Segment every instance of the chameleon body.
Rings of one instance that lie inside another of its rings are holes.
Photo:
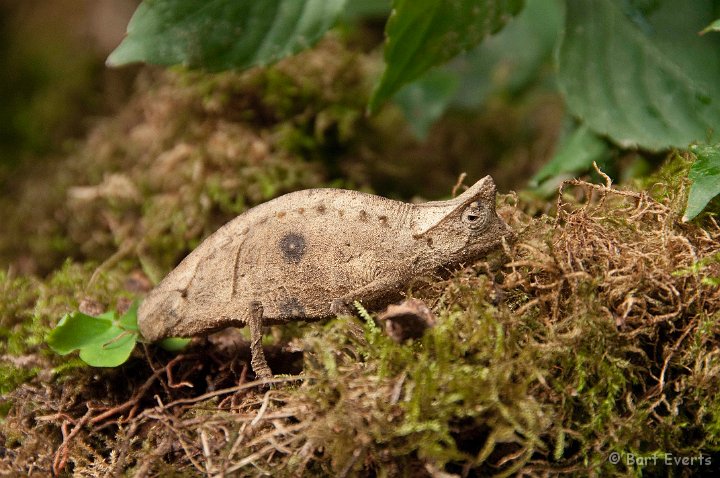
[[[144,338],[153,341],[168,337],[206,334],[228,326],[250,326],[252,365],[258,377],[271,376],[261,347],[262,326],[298,320],[309,321],[326,319],[348,311],[348,305],[357,299],[367,308],[381,307],[397,298],[414,279],[479,259],[513,234],[495,212],[496,187],[488,175],[453,200],[411,204],[353,191],[333,189],[312,189],[290,193],[250,209],[226,224],[206,239],[150,292],[139,308],[139,328]]]

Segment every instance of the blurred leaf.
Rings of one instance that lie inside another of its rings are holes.
[[[173,337],[162,340],[159,344],[162,348],[168,351],[175,352],[180,351],[186,348],[191,341],[191,339],[187,338],[181,338]]]
[[[720,19],[716,20],[701,31],[700,34],[705,34],[709,32],[720,32]]]
[[[592,132],[586,125],[581,125],[571,133],[559,147],[552,159],[539,170],[532,179],[531,183],[536,186],[549,178],[568,173],[579,173],[588,170],[594,162],[599,162],[609,156],[609,148],[605,141]]]
[[[558,0],[526,0],[526,7],[502,31],[488,38],[472,51],[453,60],[446,68],[459,77],[459,87],[451,105],[463,108],[475,108],[481,106],[487,96],[502,91],[516,92],[538,78],[538,71],[551,57],[563,26],[563,4]]]
[[[712,146],[695,146],[691,147],[691,151],[695,154],[697,159],[693,164],[689,172],[689,179],[693,182],[690,189],[687,206],[683,217],[683,221],[689,221],[699,214],[712,199],[720,193],[720,143]]]
[[[562,3],[557,0],[527,0],[525,8],[503,30],[487,39],[470,51],[459,56],[446,65],[427,72],[417,80],[404,86],[392,99],[403,111],[413,131],[418,138],[424,139],[430,126],[450,107],[467,109],[480,107],[488,95],[504,90],[515,92],[537,77],[539,68],[550,58],[562,26]],[[524,45],[520,50],[517,45]]]
[[[347,19],[370,17],[388,16],[391,10],[392,3],[391,0],[350,0],[346,5],[342,13],[342,18]]]
[[[431,67],[444,63],[458,54],[477,45],[487,36],[500,30],[510,18],[522,9],[523,0],[461,0],[450,2],[439,2],[435,0],[396,0],[385,30],[387,39],[384,53],[386,68],[372,96],[369,106],[370,111],[375,111],[379,105],[399,90],[401,86],[419,77]]]
[[[658,151],[671,146],[684,147],[695,140],[703,140],[715,130],[720,122],[720,60],[718,38],[699,37],[696,32],[712,18],[712,0],[700,0],[693,2],[662,1],[642,25],[625,14],[618,0],[576,0],[567,2],[566,32],[558,53],[559,85],[571,112],[581,118],[595,131],[610,138],[624,147],[638,146]]]
[[[430,71],[418,80],[406,86],[395,95],[394,100],[403,112],[414,134],[420,139],[424,140],[431,125],[443,114],[454,95],[457,89],[458,81],[457,76],[443,69]]]
[[[311,46],[317,42],[335,22],[345,6],[344,0],[146,0],[139,5],[128,26],[128,34],[120,45],[107,59],[108,65],[116,66],[139,61],[163,65],[182,64],[191,67],[202,67],[210,70],[243,69],[258,65],[266,65]]]

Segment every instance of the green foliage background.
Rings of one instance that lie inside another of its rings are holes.
[[[719,6],[715,0],[634,2],[626,0],[541,1],[537,0],[462,0],[444,3],[433,0],[396,0],[385,28],[385,67],[367,107],[372,112],[411,81],[419,82],[406,88],[398,99],[420,136],[458,94],[457,89],[489,76],[488,51],[480,45],[487,37],[513,23],[512,16],[528,12],[515,34],[500,40],[499,52],[519,63],[513,74],[522,77],[548,50],[535,46],[552,43],[552,27],[561,28],[555,39],[557,82],[570,114],[586,127],[581,134],[569,134],[567,147],[561,147],[552,164],[533,179],[537,181],[562,173],[578,173],[607,154],[601,139],[591,139],[591,135],[603,136],[621,148],[641,148],[655,151],[670,148],[686,148],[693,143],[717,143],[720,112],[720,37],[713,34]],[[211,69],[242,68],[268,64],[314,43],[337,21],[345,5],[341,0],[321,5],[315,1],[255,3],[250,0],[236,2],[191,0],[143,2],[128,27],[128,36],[108,60],[115,65],[136,61],[164,64],[178,63]],[[429,71],[462,53],[481,66],[465,72],[449,69]],[[695,181],[693,197],[711,195],[704,181]],[[545,25],[552,25],[544,43],[532,41]],[[709,168],[697,166],[693,168],[693,179],[707,176]],[[697,214],[697,204],[689,205],[685,215],[689,220]],[[550,19],[565,16],[562,27]],[[532,53],[519,55],[514,52],[527,49]]]

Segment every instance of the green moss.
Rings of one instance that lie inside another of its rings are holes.
[[[639,178],[635,181],[637,190],[646,190],[657,201],[662,202],[672,198],[677,209],[680,210],[685,207],[687,197],[688,173],[693,162],[688,155],[684,155],[677,151],[673,151],[660,166],[652,174]]]
[[[39,353],[59,361],[45,346],[45,338],[50,329],[57,323],[64,314],[78,309],[81,299],[88,299],[110,308],[115,308],[119,301],[130,300],[134,295],[125,289],[124,283],[128,273],[128,264],[122,265],[112,270],[98,273],[90,285],[90,280],[98,269],[97,265],[92,263],[80,264],[67,261],[61,268],[44,281],[31,277],[12,278],[0,270],[0,319],[2,326],[0,332],[5,340],[0,341],[0,353],[18,356]]]
[[[530,393],[543,373],[537,364],[535,349],[522,346],[522,332],[509,326],[508,317],[487,303],[488,284],[481,282],[477,289],[463,288],[460,302],[440,312],[437,325],[420,340],[403,344],[396,343],[369,322],[359,329],[357,323],[343,319],[333,321],[314,334],[305,335],[307,364],[306,371],[312,378],[312,384],[297,391],[313,404],[317,417],[311,435],[321,441],[334,461],[326,472],[337,473],[348,463],[339,457],[351,457],[356,450],[362,449],[366,460],[378,464],[404,456],[414,456],[441,469],[447,464],[463,462],[482,469],[487,458],[508,446],[522,457],[506,466],[508,473],[528,460],[534,452],[547,450],[540,437],[550,428],[548,410]],[[388,393],[396,396],[394,401],[388,399]],[[349,426],[337,426],[344,421]]]
[[[9,276],[7,272],[0,270],[0,336],[5,340],[0,340],[0,354],[10,353],[16,355],[22,353],[23,346],[15,341],[19,329],[26,327],[26,323],[31,322],[32,314],[32,308],[37,297],[38,281],[25,277],[14,278]]]
[[[294,392],[293,406],[301,403],[310,410],[304,420],[312,422],[308,440],[323,446],[312,471],[330,475],[346,471],[393,470],[391,476],[409,475],[418,463],[448,472],[472,471],[478,475],[552,469],[636,476],[646,473],[662,473],[665,465],[614,463],[607,461],[612,452],[639,457],[692,456],[717,452],[720,361],[716,358],[718,303],[710,278],[717,276],[717,237],[691,226],[676,226],[671,220],[674,209],[642,202],[643,212],[628,213],[627,196],[617,195],[592,208],[576,209],[557,223],[538,221],[522,236],[513,260],[521,264],[509,284],[501,284],[503,300],[498,304],[496,284],[467,270],[444,284],[442,296],[436,301],[437,324],[421,339],[397,345],[365,317],[363,325],[351,320],[337,320],[304,335],[308,381]],[[679,191],[667,190],[664,204],[675,204]],[[665,296],[665,286],[679,292]]]
[[[39,369],[35,367],[29,369],[18,367],[0,362],[0,395],[6,394],[15,389],[16,387],[32,378],[38,373]]]

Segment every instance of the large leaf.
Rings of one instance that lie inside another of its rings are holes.
[[[573,0],[567,2],[566,33],[558,52],[559,84],[571,111],[597,132],[626,147],[635,146],[658,150],[673,146],[684,147],[694,141],[704,141],[713,133],[717,136],[720,123],[720,39],[712,35],[700,36],[696,33],[713,19],[712,0],[698,0],[691,2],[660,1],[658,6],[639,22],[642,13],[626,11],[632,4],[621,0]]]
[[[690,149],[696,155],[696,159],[691,168],[689,174],[689,179],[693,182],[690,189],[687,206],[683,218],[684,222],[690,220],[699,214],[712,199],[720,193],[720,145],[712,146],[695,146]]]
[[[416,80],[406,85],[393,97],[393,101],[402,109],[413,131],[422,140],[432,123],[450,107],[465,109],[480,107],[489,95],[501,92],[516,93],[532,81],[537,79],[540,68],[549,60],[563,24],[563,6],[559,0],[527,0],[525,8],[500,32],[488,38],[469,52],[460,55],[446,65],[429,71]]]
[[[336,21],[344,6],[345,0],[143,0],[129,23],[127,36],[120,45],[108,58],[108,64],[116,66],[139,61],[163,65],[181,64],[192,67],[203,67],[210,70],[243,69],[258,65],[265,65],[309,47],[319,40]]]
[[[409,124],[411,130],[417,138],[424,140],[432,124],[445,112],[457,90],[458,84],[458,76],[445,69],[431,70],[418,80],[405,86],[394,96],[394,101],[403,112]]]
[[[387,17],[391,10],[392,4],[391,0],[352,0],[348,2],[341,15],[342,20],[354,20],[359,18],[376,17]]]
[[[702,30],[700,33],[703,34],[710,32],[720,32],[720,19],[717,19],[712,23]]]
[[[372,112],[384,101],[393,95],[403,85],[414,80],[432,67],[444,63],[458,54],[477,45],[487,36],[500,30],[510,18],[522,9],[523,0],[460,0],[449,2],[443,2],[435,0],[396,0],[392,14],[386,26],[385,64],[386,68],[372,96],[369,107]]]
[[[561,175],[583,172],[590,168],[594,162],[600,162],[608,157],[610,151],[605,141],[600,138],[592,132],[583,124],[573,131],[560,145],[553,158],[538,171],[530,182],[536,186],[547,179]]]
[[[540,70],[550,60],[563,26],[564,10],[563,2],[556,0],[526,0],[525,8],[500,32],[487,39],[466,55],[461,55],[449,64],[449,69],[458,75],[460,82],[458,91],[452,102],[453,107],[476,108],[482,105],[487,96],[502,91],[515,94],[530,83],[542,77]]]

